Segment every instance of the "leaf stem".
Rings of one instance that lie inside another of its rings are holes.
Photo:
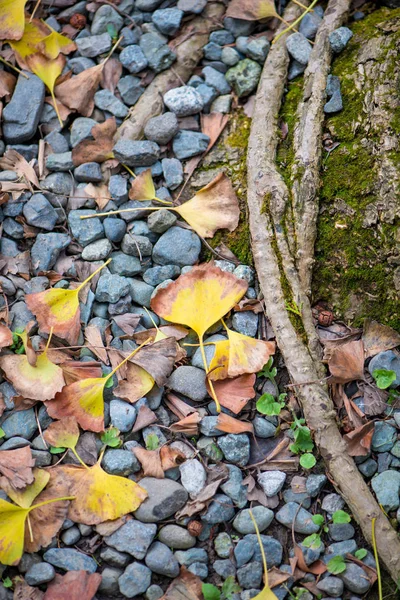
[[[30,537],[30,541],[32,542],[34,541],[32,528],[29,516],[29,512],[27,515],[27,521],[29,532]]]
[[[142,343],[139,347],[134,350],[118,365],[105,377],[105,381],[106,381],[112,377],[117,371],[122,366],[133,356],[144,346],[150,341],[151,341],[151,337],[150,337]]]
[[[72,500],[76,500],[76,496],[67,496],[65,497],[53,498],[43,502],[37,504],[30,507],[28,510],[31,511],[34,509],[39,508],[48,504],[60,501]]]
[[[250,517],[253,523],[256,532],[257,538],[261,553],[264,571],[264,584],[267,589],[269,589],[268,578],[268,574],[267,563],[264,549],[259,530],[258,526],[252,513],[251,508],[249,511]]]
[[[133,178],[134,178],[138,177],[136,175],[126,164],[122,163],[122,165]]]
[[[280,37],[281,37],[286,33],[294,28],[304,17],[307,13],[311,11],[316,4],[317,4],[318,0],[313,0],[311,4],[306,9],[290,26],[281,32],[276,36],[272,42],[272,44],[276,43]]]
[[[98,213],[90,215],[85,215],[80,217],[82,220],[91,218],[107,216],[117,214],[134,211],[162,210],[164,208],[162,207],[140,207],[136,208],[133,208],[116,210],[103,213]]]
[[[54,327],[52,326],[50,330],[47,342],[43,353],[46,353],[48,350],[51,340],[53,333],[53,331]]]
[[[110,257],[104,264],[99,267],[83,282],[73,291],[75,291],[79,292],[93,277],[105,267],[113,260]]]
[[[151,200],[153,200],[157,201],[163,204],[170,205],[168,206],[173,206],[173,202],[161,199],[156,196]]]
[[[199,337],[199,342],[201,354],[206,374],[210,389],[212,398],[214,399],[216,405],[216,409],[219,414],[221,411],[221,406],[217,397],[212,381],[208,378],[209,369],[206,358],[203,339],[203,335],[202,335],[200,336]]]
[[[70,448],[73,453],[77,459],[81,464],[83,466],[88,470],[90,470],[90,469],[84,462],[78,454],[75,447],[74,448]]]
[[[114,52],[123,39],[124,37],[125,36],[121,36],[114,45],[111,49],[109,53],[106,58],[105,58],[101,64],[104,66],[111,57]]]
[[[58,107],[56,98],[54,92],[54,90],[49,88],[53,102],[55,111],[57,115],[61,127],[64,127],[64,124],[61,118]]]
[[[15,71],[27,79],[29,79],[29,76],[25,74],[22,70],[13,65],[4,59],[5,58],[0,57],[0,61],[11,69]]]
[[[383,600],[382,585],[380,567],[378,553],[377,549],[375,531],[375,527],[376,517],[372,518],[372,543],[376,565],[377,578],[378,582],[378,590],[379,600]]]

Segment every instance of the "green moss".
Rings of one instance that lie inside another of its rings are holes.
[[[370,131],[364,127],[362,119],[365,90],[359,92],[354,84],[354,74],[357,68],[357,58],[361,48],[370,38],[383,33],[375,26],[388,18],[393,19],[400,18],[400,10],[383,9],[374,12],[361,22],[353,25],[354,36],[345,51],[334,60],[332,74],[340,76],[344,109],[326,121],[326,128],[340,145],[325,159],[322,172],[322,186],[320,196],[320,210],[313,287],[314,300],[324,299],[330,302],[338,315],[345,316],[357,326],[368,316],[400,329],[400,312],[397,295],[393,285],[393,268],[387,263],[387,258],[394,249],[396,224],[381,223],[371,227],[363,227],[366,206],[376,200],[374,182],[377,165],[372,149],[374,138]],[[396,66],[397,53],[390,51],[399,44],[400,32],[390,33],[390,39],[377,59],[379,63],[386,60],[386,70],[381,77],[390,82],[390,70]],[[400,108],[394,112],[391,125],[395,131],[400,131]],[[393,163],[400,165],[400,152],[391,152]],[[387,62],[388,51],[394,59]]]

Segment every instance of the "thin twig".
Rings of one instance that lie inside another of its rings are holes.
[[[49,447],[43,435],[43,433],[38,415],[37,406],[34,407],[35,411],[35,416],[39,432],[44,445],[45,445],[46,449],[50,448]]]

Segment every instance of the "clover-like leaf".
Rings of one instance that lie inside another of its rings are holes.
[[[29,294],[25,296],[26,303],[29,309],[36,317],[40,327],[43,332],[49,332],[52,328],[54,334],[72,344],[76,343],[79,335],[80,325],[79,293],[84,286],[103,268],[112,260],[110,258],[75,289],[69,289],[53,288],[37,293]]]
[[[255,339],[226,328],[228,335],[228,340],[215,343],[215,353],[210,365],[210,379],[215,380],[224,379],[228,377],[235,377],[247,373],[254,373],[260,370],[270,357],[275,351],[275,343]]]
[[[341,524],[350,523],[351,519],[351,516],[346,512],[342,510],[338,510],[334,512],[332,516],[332,520],[334,524]]]
[[[19,40],[23,35],[25,23],[25,7],[27,0],[2,0],[0,4],[0,40]]]
[[[67,480],[70,485],[70,492],[75,498],[69,507],[68,517],[78,523],[83,523],[89,525],[94,525],[107,520],[114,520],[124,515],[135,511],[147,497],[147,491],[134,482],[123,477],[108,474],[100,466],[101,456],[99,461],[92,467],[68,465],[63,465],[53,470],[56,476]]]
[[[0,358],[0,365],[13,385],[17,392],[26,398],[43,401],[53,399],[56,393],[61,391],[65,383],[62,369],[57,365],[49,360],[46,349],[43,353],[36,357],[36,363],[34,366],[30,363],[28,354],[23,355],[12,354],[4,356]]]

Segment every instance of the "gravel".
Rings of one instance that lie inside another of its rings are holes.
[[[201,248],[201,243],[199,238],[194,232],[178,227],[171,227],[162,235],[154,246],[152,257],[154,262],[160,265],[176,265],[180,267],[190,265],[194,265],[199,259]]]
[[[10,144],[18,144],[31,139],[36,132],[44,102],[45,94],[45,88],[44,84],[37,76],[30,73],[24,72],[25,76],[21,74],[18,78],[16,86],[11,100],[5,107],[2,113],[3,125],[3,132],[5,141]]]
[[[157,533],[157,526],[153,524],[142,523],[136,520],[130,520],[119,528],[116,532],[105,538],[105,543],[120,552],[129,554],[141,561],[145,556]]]
[[[144,523],[156,523],[170,517],[184,506],[188,498],[188,494],[182,485],[174,481],[167,479],[162,480],[149,477],[145,477],[140,482],[141,487],[147,490],[148,494],[148,498],[144,501],[135,513],[135,518]]]
[[[307,65],[309,60],[312,49],[311,45],[305,36],[298,32],[292,34],[287,38],[286,42],[286,46],[289,53],[297,62],[303,65]]]
[[[136,562],[134,562],[126,568],[124,572],[119,578],[118,583],[120,592],[124,597],[133,598],[142,594],[148,589],[151,583],[151,570],[143,564]]]
[[[149,119],[146,124],[144,129],[144,133],[147,139],[162,145],[167,144],[178,132],[179,128],[177,116],[174,112],[167,112],[159,116]]]
[[[233,67],[228,70],[226,74],[226,79],[238,97],[244,97],[249,95],[256,89],[261,73],[261,66],[256,62],[247,58],[240,61]]]
[[[180,161],[203,153],[207,149],[210,139],[208,135],[192,131],[187,131],[181,130],[173,139],[173,152]]]
[[[78,550],[67,548],[52,548],[44,553],[43,557],[45,561],[58,568],[67,571],[78,571],[83,570],[93,574],[97,569],[97,564],[95,560],[89,556],[78,551]]]
[[[164,102],[168,109],[178,117],[183,117],[199,113],[203,107],[203,101],[201,95],[193,88],[189,86],[182,86],[182,87],[171,89],[163,97]]]
[[[349,28],[345,27],[340,27],[332,32],[329,36],[329,41],[331,45],[332,50],[336,53],[340,53],[346,46],[350,40],[353,36],[353,32]]]
[[[195,401],[203,401],[207,395],[204,370],[191,366],[179,366],[172,374],[168,380],[167,384],[170,389],[174,391],[182,394]]]
[[[113,148],[115,158],[121,162],[130,166],[150,166],[158,160],[160,152],[159,146],[155,142],[144,140],[146,141],[135,141],[120,139]]]
[[[163,527],[160,532],[158,536],[158,540],[169,547],[178,550],[185,550],[193,547],[196,543],[196,538],[191,535],[188,530],[175,524],[170,524]]]
[[[305,535],[310,535],[319,531],[319,526],[315,525],[312,520],[312,515],[305,509],[301,507],[296,502],[289,502],[282,507],[275,515],[276,520],[287,528],[291,528],[295,518],[294,531]]]
[[[179,564],[176,558],[168,546],[156,540],[151,546],[146,556],[145,561],[146,565],[150,568],[152,572],[172,578],[179,576]]]
[[[256,522],[260,532],[261,532],[268,528],[274,517],[273,511],[263,506],[255,506],[252,510],[248,509],[243,510],[238,513],[233,522],[233,526],[240,534],[250,534],[256,532],[250,513],[251,512]]]
[[[260,486],[261,486],[267,497],[272,497],[276,495],[282,488],[285,482],[286,478],[286,473],[279,471],[267,471],[258,475],[257,479]]]

